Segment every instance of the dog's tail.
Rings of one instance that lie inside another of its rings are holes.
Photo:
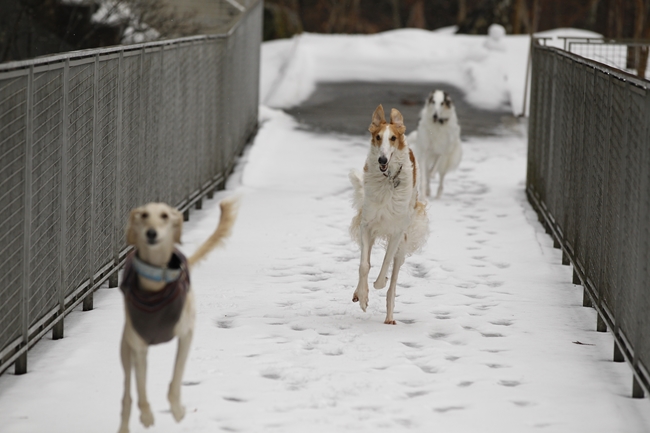
[[[352,184],[354,190],[353,197],[353,207],[356,209],[360,209],[363,204],[364,195],[363,182],[363,174],[357,170],[351,170],[349,174],[349,178]]]
[[[206,257],[212,250],[221,245],[226,238],[230,236],[234,224],[237,216],[238,204],[238,200],[235,198],[229,198],[221,201],[220,205],[221,211],[220,220],[216,230],[214,232],[195,252],[188,260],[190,267],[194,265]]]

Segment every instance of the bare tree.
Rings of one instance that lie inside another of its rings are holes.
[[[458,6],[457,23],[461,23],[462,22],[466,19],[467,15],[467,0],[458,0]]]
[[[392,11],[393,23],[393,27],[397,29],[402,27],[401,23],[400,4],[400,0],[392,0]]]

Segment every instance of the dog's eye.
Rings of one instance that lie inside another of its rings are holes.
[[[393,136],[389,139],[394,142],[396,140],[396,136]]]
[[[143,219],[147,219],[149,215],[147,212],[143,212],[141,215],[142,220]]]
[[[380,135],[378,135],[375,137],[377,141],[380,141],[381,139]]]
[[[166,213],[162,213],[161,216],[162,219],[164,220],[168,219],[168,214]]]

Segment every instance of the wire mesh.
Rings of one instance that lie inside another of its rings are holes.
[[[0,374],[18,358],[26,356],[26,350],[53,325],[118,269],[126,250],[123,231],[130,209],[150,201],[164,201],[184,209],[220,184],[228,174],[227,170],[255,127],[257,121],[258,71],[247,70],[258,66],[262,16],[262,1],[252,0],[244,13],[232,5],[227,34],[194,37],[107,49],[90,50],[0,65],[0,222],[0,268],[5,278],[0,290]]]
[[[31,324],[39,320],[56,305],[60,280],[58,261],[60,241],[60,210],[61,158],[63,115],[63,68],[52,70],[35,71],[33,78],[33,93],[31,153],[31,209],[27,209],[30,216],[28,278],[28,314]]]
[[[531,201],[573,263],[588,291],[595,300],[599,314],[613,329],[614,335],[644,387],[650,389],[647,365],[650,360],[650,345],[647,340],[650,330],[647,312],[650,307],[650,296],[647,289],[648,273],[650,194],[650,127],[650,107],[649,82],[631,77],[626,73],[558,49],[535,45],[533,51],[533,71],[531,83],[531,102],[527,188]]]
[[[0,352],[18,338],[21,334],[21,305],[23,285],[24,230],[25,198],[26,133],[27,127],[27,74],[0,79],[0,158],[3,162],[0,168],[0,271],[3,276],[3,283],[0,287]]]

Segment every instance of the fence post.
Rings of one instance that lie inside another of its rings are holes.
[[[66,59],[63,74],[63,87],[62,128],[61,170],[60,201],[60,217],[61,243],[59,253],[60,283],[59,292],[59,311],[57,321],[52,330],[52,338],[56,340],[64,337],[65,290],[66,280],[67,276],[65,260],[67,256],[66,244],[67,222],[67,183],[66,179],[67,169],[67,161],[68,127],[69,122],[68,115],[69,70],[69,59]]]
[[[122,134],[123,128],[122,123],[123,111],[123,82],[124,78],[123,69],[123,64],[124,50],[121,49],[118,60],[118,69],[117,78],[118,82],[117,89],[117,111],[115,151],[115,162],[116,166],[115,181],[115,198],[112,237],[113,250],[114,255],[113,262],[113,269],[108,281],[110,289],[118,286],[119,264],[120,247],[121,243],[120,230],[119,231],[121,215],[120,209],[121,171],[121,155],[120,151],[122,143]]]
[[[16,360],[14,366],[16,375],[25,374],[27,371],[27,348],[29,341],[29,310],[28,306],[29,300],[30,274],[30,251],[31,229],[31,212],[32,162],[33,117],[33,88],[34,66],[30,65],[27,84],[27,99],[25,152],[24,195],[24,235],[23,258],[23,281],[21,307],[21,312],[22,342],[19,348],[25,350]]]
[[[91,171],[91,183],[90,212],[91,216],[90,221],[90,231],[88,262],[89,284],[88,291],[83,301],[83,311],[89,311],[93,309],[94,286],[94,275],[95,271],[94,267],[95,257],[94,251],[95,233],[95,215],[96,181],[95,176],[97,145],[97,127],[98,99],[99,55],[95,53],[93,79],[93,119]]]

